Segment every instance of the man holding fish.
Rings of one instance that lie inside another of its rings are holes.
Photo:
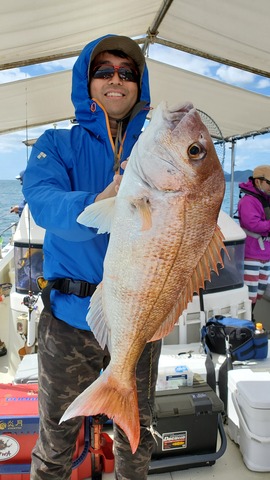
[[[115,196],[120,184],[123,172],[121,165],[128,157],[141,132],[150,104],[148,73],[144,57],[138,45],[128,37],[109,35],[89,43],[82,51],[73,68],[72,95],[77,123],[71,130],[47,130],[35,143],[24,177],[23,192],[36,223],[46,229],[44,244],[44,276],[48,283],[42,294],[44,309],[40,317],[38,332],[39,396],[40,429],[39,437],[32,455],[31,480],[68,480],[71,475],[72,459],[78,433],[82,423],[82,416],[59,423],[66,409],[78,395],[97,379],[109,360],[107,345],[97,341],[86,320],[90,300],[103,275],[103,263],[109,240],[108,233],[98,234],[96,228],[90,228],[77,223],[77,217],[87,206]],[[137,391],[140,414],[140,442],[133,454],[126,433],[114,422],[115,477],[119,480],[146,479],[153,441],[150,431],[154,395],[161,344],[160,340],[147,343],[137,365]],[[121,255],[125,262],[125,248]]]
[[[24,193],[36,222],[46,229],[44,248],[44,273],[49,285],[43,291],[44,310],[39,323],[39,358],[41,426],[39,439],[33,453],[32,480],[53,478],[66,479],[70,477],[72,452],[80,424],[76,417],[103,414],[114,420],[115,473],[118,480],[146,480],[153,442],[152,413],[161,339],[172,330],[181,313],[210,276],[212,270],[218,273],[217,264],[223,264],[220,251],[224,246],[217,220],[225,189],[224,175],[211,138],[196,109],[189,102],[169,107],[163,102],[158,106],[148,127],[140,134],[149,105],[149,90],[147,70],[142,52],[135,42],[125,37],[110,36],[87,45],[74,66],[72,96],[79,124],[70,131],[52,130],[44,134],[34,147],[25,176]],[[129,156],[123,177],[114,174]]]

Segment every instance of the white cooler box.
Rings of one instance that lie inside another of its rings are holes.
[[[14,384],[23,384],[38,383],[38,363],[37,354],[35,353],[31,354],[25,355],[19,365],[14,378]]]
[[[235,443],[240,444],[240,426],[239,417],[234,405],[232,398],[233,394],[237,391],[239,383],[245,381],[252,382],[270,382],[270,372],[258,372],[248,368],[244,369],[232,370],[228,372],[228,433],[230,437]],[[253,386],[254,389],[254,383]]]
[[[253,471],[264,472],[270,472],[270,378],[269,381],[241,381],[237,383],[237,388],[232,395],[232,400],[239,418],[239,443],[241,454],[242,452],[244,462],[249,469]]]
[[[239,444],[239,420],[232,401],[232,395],[237,389],[238,382],[243,381],[270,381],[270,341],[269,339],[268,352],[268,357],[265,359],[258,359],[260,360],[253,359],[243,362],[234,362],[234,366],[233,370],[228,372],[228,434],[233,441]],[[215,358],[215,354],[212,355],[216,366],[220,363],[219,358]],[[221,356],[221,363],[225,357]]]

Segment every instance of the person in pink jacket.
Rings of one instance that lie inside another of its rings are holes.
[[[247,236],[245,243],[244,276],[244,280],[249,289],[249,297],[252,302],[252,313],[256,303],[263,295],[266,289],[270,271],[270,165],[262,165],[255,168],[252,175],[246,183],[239,183],[240,192],[245,195],[239,200],[238,207],[239,221]]]

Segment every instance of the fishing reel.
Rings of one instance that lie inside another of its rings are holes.
[[[31,295],[25,296],[23,299],[23,304],[31,311],[33,311],[38,300],[39,296],[39,293],[37,296]]]
[[[22,303],[28,308],[26,334],[26,346],[29,347],[33,348],[36,338],[36,323],[39,317],[38,306],[36,306],[40,293],[36,296],[32,295],[29,291],[29,295],[24,297]]]

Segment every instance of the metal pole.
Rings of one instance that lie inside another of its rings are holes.
[[[234,177],[235,159],[235,140],[232,140],[231,153],[231,174],[230,193],[230,216],[233,217],[234,209]]]

